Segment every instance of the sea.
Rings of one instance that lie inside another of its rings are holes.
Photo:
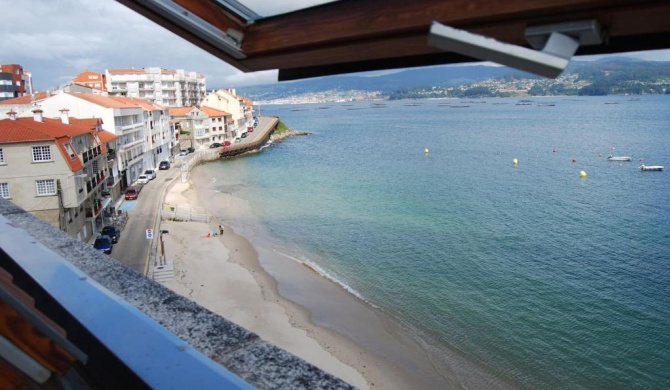
[[[253,155],[208,165],[220,191],[233,193],[247,200],[258,215],[252,233],[260,229],[284,255],[306,263],[368,306],[385,313],[423,347],[436,365],[462,360],[497,379],[485,386],[537,389],[670,389],[670,95],[654,96],[559,97],[458,100],[373,101],[307,104],[262,105],[260,115],[277,116],[292,129],[311,133],[274,144]],[[666,166],[666,172],[642,172],[641,164]],[[608,155],[632,157],[630,162],[607,161]],[[460,380],[458,387],[481,388]]]

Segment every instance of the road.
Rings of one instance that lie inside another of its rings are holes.
[[[157,178],[143,186],[137,200],[133,201],[125,200],[119,209],[128,210],[128,219],[118,243],[114,245],[111,257],[128,266],[139,273],[144,274],[149,255],[150,246],[152,241],[146,238],[146,229],[154,229],[156,220],[166,187],[173,179],[180,176],[180,168],[181,162],[193,158],[194,152],[184,157],[175,156],[175,161],[169,170],[157,170]],[[259,117],[259,122],[256,128],[237,145],[251,143],[264,135],[268,131],[275,118],[269,117]]]
[[[169,170],[157,170],[157,178],[144,185],[136,201],[125,200],[121,208],[128,210],[128,219],[125,227],[121,233],[121,239],[114,246],[111,257],[128,266],[137,272],[143,274],[148,257],[151,240],[146,238],[146,229],[153,229],[164,190],[168,183],[175,177],[179,176],[179,163],[174,163]]]

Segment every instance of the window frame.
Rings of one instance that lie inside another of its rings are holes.
[[[64,148],[70,157],[70,159],[75,159],[76,155],[76,153],[73,147],[70,143],[65,143],[63,144]]]
[[[49,145],[41,145],[37,146],[32,146],[32,163],[50,162],[54,161],[53,156],[51,152],[51,146]],[[41,159],[37,160],[36,157],[39,154],[45,154],[42,152],[36,153],[37,150],[46,150],[44,149],[45,147],[48,152],[48,159]]]
[[[1,182],[3,183],[0,183],[0,197],[4,198],[5,199],[10,199],[11,197],[9,189],[9,183],[5,182]],[[5,193],[6,191],[6,195],[5,197]]]
[[[55,179],[41,179],[39,180],[35,180],[36,190],[37,197],[38,196],[52,196],[57,194],[56,184]],[[53,192],[46,193],[40,193],[40,182],[44,183],[44,188],[48,190],[50,188],[46,188],[48,182],[51,182],[51,185],[53,189]]]

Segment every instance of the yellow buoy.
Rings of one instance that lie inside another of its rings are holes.
[[[587,176],[586,172],[582,170],[579,174],[580,178],[586,178]]]
[[[425,148],[424,153],[426,154],[430,153],[429,149],[427,148]]]
[[[518,164],[518,160],[516,159],[517,158],[513,159],[512,163],[514,164],[512,165],[517,165]]]

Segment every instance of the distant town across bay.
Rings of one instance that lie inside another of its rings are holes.
[[[398,72],[381,75],[362,74],[325,77],[300,81],[241,88],[245,95],[260,104],[284,103],[313,103],[342,101],[452,98],[520,97],[535,96],[588,96],[670,94],[670,62],[650,61],[620,57],[611,57],[595,61],[573,61],[568,69],[558,79],[546,79],[506,67],[478,65],[448,66],[406,69]]]

